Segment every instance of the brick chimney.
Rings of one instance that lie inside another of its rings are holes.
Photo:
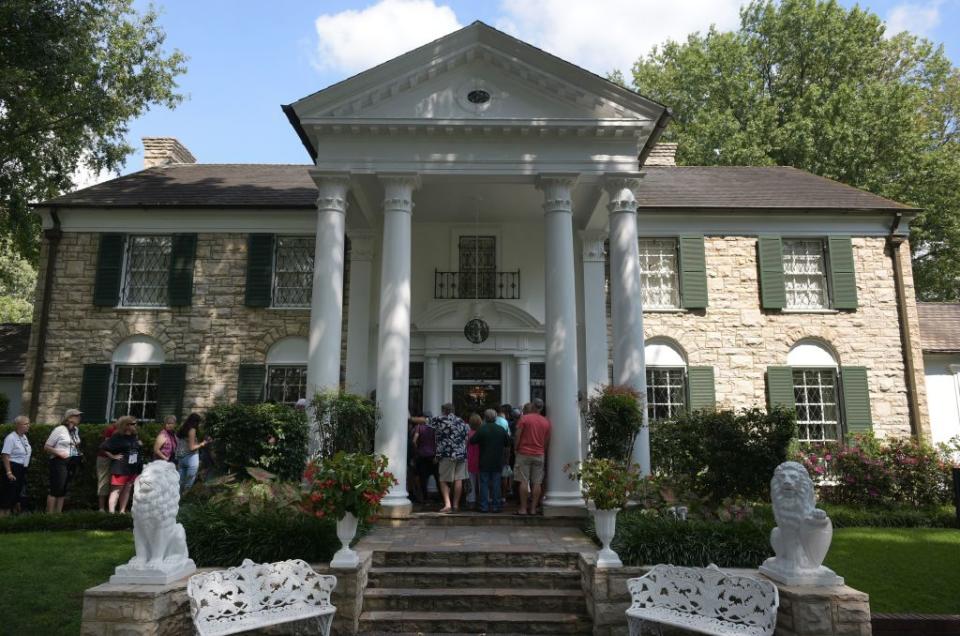
[[[144,149],[144,169],[176,163],[196,163],[196,159],[190,151],[177,139],[173,137],[142,137]]]
[[[678,143],[656,143],[645,161],[645,166],[676,166],[675,157]]]

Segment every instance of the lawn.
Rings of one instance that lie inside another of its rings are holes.
[[[847,528],[837,530],[825,563],[846,579],[847,584],[870,595],[871,608],[873,612],[960,614],[960,529],[933,529]]]
[[[0,600],[0,624],[4,633],[15,634],[74,635],[79,633],[84,590],[107,580],[116,566],[130,559],[134,553],[132,531],[82,531],[0,534]]]

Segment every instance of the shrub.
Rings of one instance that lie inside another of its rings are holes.
[[[375,403],[361,396],[338,391],[329,391],[315,394],[312,404],[315,415],[319,441],[318,454],[323,457],[333,457],[337,452],[354,453],[373,453],[375,435],[378,422],[378,412]]]
[[[610,459],[593,458],[565,468],[571,479],[580,480],[584,498],[593,502],[598,510],[620,509],[625,506],[630,496],[636,494],[640,483],[639,471],[636,465],[626,466],[623,462]]]
[[[79,427],[82,451],[84,460],[68,490],[65,506],[65,510],[89,510],[98,508],[95,462],[105,424],[92,424],[82,423]],[[49,457],[43,450],[43,446],[55,426],[48,424],[32,424],[28,436],[32,449],[32,457],[27,476],[30,509],[38,511],[45,510],[47,496],[49,489]],[[139,437],[147,448],[151,448],[154,441],[162,426],[154,422],[139,426]],[[13,430],[13,425],[0,425],[0,440]]]
[[[601,459],[609,459],[624,463],[630,460],[635,441],[642,425],[642,403],[638,392],[630,387],[610,385],[601,388],[588,402],[586,421],[590,431],[590,457]]]
[[[269,404],[245,405],[236,404],[216,406],[206,413],[206,433],[214,438],[213,446],[218,462],[228,470],[244,472],[247,467],[257,467],[269,471],[282,480],[292,481],[300,479],[306,461],[308,433],[306,416],[303,411],[285,405]]]
[[[110,531],[132,529],[133,525],[132,515],[105,514],[97,511],[82,510],[50,515],[43,513],[34,513],[0,517],[0,533],[42,532],[55,531],[86,530],[97,530]]]
[[[10,399],[5,393],[0,393],[0,423],[4,423],[8,421],[8,414]]]
[[[626,565],[639,566],[663,563],[685,566],[704,567],[712,563],[722,567],[742,567],[755,568],[772,554],[769,541],[770,524],[751,520],[726,523],[696,520],[679,521],[652,516],[644,511],[635,509],[622,512],[618,515],[616,533],[612,546]],[[593,528],[588,526],[588,533],[593,534]]]
[[[960,527],[953,507],[944,506],[940,507],[920,508],[900,506],[889,508],[871,509],[823,503],[818,506],[825,510],[832,521],[835,528],[860,527],[919,528],[941,528]]]
[[[329,517],[338,519],[348,512],[363,520],[370,520],[380,508],[380,501],[397,481],[391,473],[387,471],[388,461],[387,456],[358,453],[349,454],[342,451],[330,458],[314,458],[309,462],[303,477],[308,483],[308,490],[303,499],[303,507],[306,512],[318,518]]]
[[[755,409],[740,411],[698,411],[684,414],[675,420],[654,423],[651,427],[651,455],[655,474],[675,477],[688,474],[691,478],[693,490],[704,496],[714,505],[731,498],[764,499],[769,498],[769,484],[775,468],[787,458],[787,451],[795,431],[794,413],[782,409],[776,409],[768,413]]]

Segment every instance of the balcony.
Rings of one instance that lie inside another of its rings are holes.
[[[504,272],[489,271],[471,272],[447,272],[435,271],[434,299],[520,299],[520,271]]]

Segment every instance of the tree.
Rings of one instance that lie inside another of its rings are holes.
[[[10,239],[15,250],[32,262],[37,259],[40,233],[39,219],[29,211],[29,204],[59,195],[72,187],[71,177],[80,165],[95,171],[117,171],[132,148],[124,141],[129,122],[153,105],[176,106],[182,99],[174,79],[185,71],[185,57],[177,51],[167,54],[163,49],[165,35],[152,8],[141,15],[132,6],[133,0],[3,0],[0,4],[0,236]]]
[[[32,322],[32,300],[36,283],[36,270],[28,261],[20,257],[12,250],[9,239],[0,239],[0,291],[0,323],[21,323]]]
[[[884,23],[874,14],[859,8],[845,9],[832,0],[753,0],[741,10],[739,30],[732,32],[709,31],[690,35],[684,43],[672,41],[654,49],[633,66],[633,87],[641,93],[672,107],[675,116],[663,139],[678,142],[678,162],[687,165],[790,165],[924,209],[911,228],[915,276],[919,297],[930,300],[960,300],[960,81],[960,71],[951,65],[942,48],[905,32],[886,39]]]

